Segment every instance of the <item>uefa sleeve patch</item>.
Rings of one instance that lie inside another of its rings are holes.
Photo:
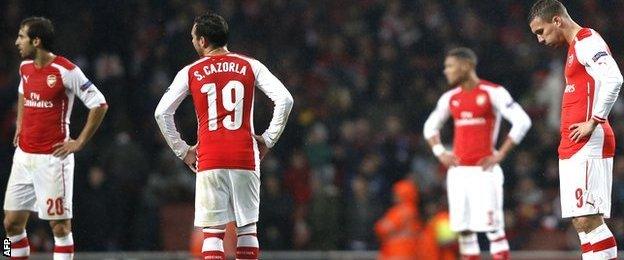
[[[593,56],[592,60],[595,62],[599,59],[604,56],[608,56],[608,53],[604,51],[601,51],[597,53]]]
[[[509,108],[513,106],[516,102],[512,100],[512,101],[506,104],[506,108]]]
[[[88,89],[91,85],[93,85],[91,81],[87,81],[87,82],[80,86],[80,90],[84,91],[84,90]]]

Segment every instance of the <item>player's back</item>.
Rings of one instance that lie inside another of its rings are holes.
[[[256,170],[259,161],[257,144],[253,136],[253,105],[256,77],[252,68],[252,59],[232,53],[228,54],[205,57],[190,65],[188,70],[189,90],[192,96],[196,112],[198,124],[198,143],[197,150],[199,171],[214,169],[241,169]]]

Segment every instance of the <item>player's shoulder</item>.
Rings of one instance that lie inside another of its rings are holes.
[[[478,87],[483,90],[495,90],[501,88],[505,88],[500,84],[496,83],[486,80],[481,79],[479,83]]]
[[[226,55],[226,56],[236,58],[245,60],[249,62],[257,62],[257,59],[254,58],[248,55],[239,53],[237,52],[231,52],[227,54]]]
[[[459,86],[458,86],[451,88],[452,89],[446,91],[441,95],[440,100],[442,100],[449,99],[458,94],[462,92],[462,88]]]
[[[577,35],[575,39],[574,47],[576,55],[581,63],[584,63],[592,59],[595,61],[599,58],[603,56],[609,55],[610,52],[607,44],[604,40],[599,33],[592,29],[586,28],[582,28]]]
[[[51,64],[57,65],[66,70],[70,71],[77,67],[75,64],[68,59],[62,56],[58,55],[57,55],[53,61],[53,63]]]
[[[590,38],[591,36],[595,36],[597,34],[593,29],[587,28],[583,28],[577,33],[576,38],[576,40],[580,42],[582,40]]]
[[[28,74],[33,72],[34,70],[34,61],[30,59],[26,59],[28,60],[23,60],[20,64],[19,69],[19,73],[23,75],[24,74]]]
[[[601,46],[606,45],[606,43],[600,34],[596,31],[592,29],[588,28],[582,28],[577,34],[575,38],[575,47],[577,51],[582,50],[588,47],[597,46]]]
[[[20,64],[20,70],[23,67],[30,65],[31,65],[35,62],[31,59],[25,59],[27,60],[23,60]]]
[[[235,59],[241,60],[248,63],[252,68],[253,71],[255,72],[260,68],[266,67],[263,63],[256,59],[250,56],[243,54],[234,52],[230,52],[225,56]]]

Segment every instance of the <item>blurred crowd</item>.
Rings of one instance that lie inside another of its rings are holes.
[[[0,186],[5,187],[10,171],[20,57],[13,43],[21,20],[32,15],[45,15],[56,24],[56,52],[76,62],[105,95],[110,107],[103,125],[83,151],[76,154],[74,194],[74,230],[77,250],[163,250],[162,210],[170,205],[193,205],[195,177],[167,147],[152,116],[157,103],[178,70],[198,58],[189,38],[193,17],[209,9],[224,15],[230,26],[230,50],[258,58],[281,80],[294,96],[295,104],[288,126],[276,146],[262,163],[262,185],[259,236],[263,250],[299,249],[320,250],[371,250],[379,248],[373,225],[392,204],[392,184],[408,178],[418,185],[420,218],[426,220],[446,209],[445,170],[439,165],[422,136],[422,124],[447,86],[441,71],[445,52],[455,46],[473,47],[479,57],[478,73],[483,78],[504,85],[533,118],[533,129],[504,162],[506,231],[512,250],[575,249],[579,239],[567,220],[560,219],[557,153],[560,97],[563,86],[564,50],[551,50],[538,45],[525,20],[530,1],[426,0],[253,0],[231,1],[136,0],[52,1],[10,0],[0,2]],[[624,64],[624,37],[617,28],[624,28],[624,2],[609,0],[564,1],[574,19],[599,31],[609,44],[621,68]],[[612,219],[608,220],[620,245],[624,243],[624,100],[620,97],[610,116],[619,143],[615,158]],[[176,113],[178,128],[190,143],[195,141],[196,118],[189,98]],[[48,250],[52,246],[47,223],[33,221],[28,228],[34,250]],[[272,103],[259,92],[255,108],[256,132],[264,131],[272,114]],[[78,102],[73,111],[71,128],[74,138],[84,125],[87,110]],[[443,134],[443,142],[451,144],[452,125],[448,123]],[[501,139],[510,127],[503,123]]]

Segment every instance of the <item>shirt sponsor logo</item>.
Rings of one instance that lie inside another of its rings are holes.
[[[573,84],[569,85],[566,85],[564,92],[565,93],[571,93],[575,92],[575,85]]]
[[[52,108],[53,106],[53,102],[51,101],[45,100],[41,100],[40,94],[34,92],[30,92],[29,98],[25,98],[24,102],[24,106],[26,107],[43,108]]]
[[[57,81],[57,76],[52,74],[47,76],[47,82],[46,80],[48,87],[53,88]]]
[[[459,127],[464,126],[483,125],[487,122],[485,118],[479,117],[477,118],[465,118],[459,119],[455,121],[455,125]]]
[[[571,66],[574,60],[574,56],[575,55],[571,54],[568,56],[567,65],[570,66]]]

